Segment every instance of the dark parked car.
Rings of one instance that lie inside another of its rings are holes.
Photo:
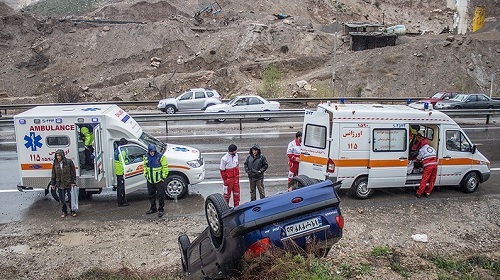
[[[240,275],[242,257],[248,260],[261,255],[275,246],[286,250],[299,248],[310,251],[319,255],[326,255],[333,244],[341,238],[344,221],[339,208],[340,200],[335,189],[340,186],[340,182],[334,184],[330,181],[324,181],[292,191],[245,203],[234,208],[230,208],[221,194],[213,194],[207,197],[205,204],[205,210],[208,227],[191,243],[187,235],[181,235],[178,239],[181,255],[182,268],[187,279],[214,279]]]
[[[454,98],[447,100],[443,100],[436,103],[434,107],[436,109],[491,109],[500,107],[500,101],[492,99],[487,96],[483,94],[457,94]]]

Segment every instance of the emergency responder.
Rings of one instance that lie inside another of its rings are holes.
[[[114,157],[115,168],[115,172],[117,180],[117,197],[118,207],[122,207],[130,205],[125,198],[125,190],[124,171],[124,167],[123,163],[128,164],[128,157],[126,149],[120,149],[120,147],[127,144],[129,142],[125,138],[121,138],[118,145],[115,150]]]
[[[428,144],[428,139],[424,137],[419,133],[417,136],[419,142],[421,142],[422,146],[419,151],[419,156],[418,154],[417,159],[421,161],[424,169],[419,187],[416,193],[417,198],[421,198],[423,194],[428,198],[433,189],[435,183],[437,171],[437,157],[436,150]]]
[[[239,173],[239,164],[238,160],[237,147],[234,143],[228,146],[228,151],[221,159],[220,168],[220,172],[223,182],[223,196],[228,204],[232,193],[233,199],[233,203],[234,207],[238,206],[240,201],[240,196]]]
[[[166,185],[166,179],[168,175],[168,163],[166,157],[162,153],[158,152],[155,145],[149,143],[147,154],[143,157],[144,175],[147,181],[147,186],[148,194],[150,202],[150,208],[145,214],[150,214],[154,213],[158,211],[158,217],[161,218],[164,214],[164,201]],[[156,206],[156,198],[158,198],[158,209]]]
[[[289,167],[288,178],[288,182],[291,182],[290,181],[293,177],[298,175],[298,171],[300,159],[301,150],[302,132],[300,131],[295,134],[295,139],[291,141],[288,145],[287,150],[288,163]]]
[[[94,169],[94,165],[91,156],[93,152],[93,146],[94,138],[93,134],[87,126],[83,126],[80,130],[81,135],[82,135],[85,148],[85,161],[84,163],[86,170],[90,170]]]

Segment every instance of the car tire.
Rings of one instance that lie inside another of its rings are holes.
[[[167,105],[164,110],[165,113],[168,114],[175,114],[176,110],[175,106],[171,105]]]
[[[321,181],[316,179],[311,178],[306,175],[301,175],[303,174],[296,176],[291,179],[288,185],[289,189],[294,190],[307,186],[315,184]]]
[[[457,106],[459,105],[455,106],[454,105],[453,109],[461,109],[461,106]]]
[[[352,195],[359,199],[366,199],[370,197],[373,194],[374,190],[370,188],[368,188],[368,177],[366,176],[361,176],[356,179],[353,184],[351,188]]]
[[[186,194],[188,190],[188,184],[187,180],[183,177],[179,175],[171,175],[166,178],[166,183],[165,194],[166,198],[171,199],[175,199],[175,198],[179,199],[183,198]]]
[[[270,118],[261,118],[265,121],[269,121],[272,119]],[[269,112],[269,110],[264,110],[264,112]]]
[[[475,172],[470,172],[463,178],[460,185],[463,192],[467,193],[471,193],[476,191],[479,186],[480,182],[480,179],[477,173]]]
[[[228,210],[229,210],[229,206],[223,196],[219,193],[215,193],[208,196],[205,202],[205,213],[209,229],[212,235],[217,239],[218,243],[222,240],[223,234],[223,225],[222,214]]]
[[[187,251],[190,245],[190,241],[188,236],[185,234],[182,235],[178,237],[178,242],[181,255],[181,263],[183,271],[184,274],[188,273],[188,266],[187,255]]]
[[[494,109],[494,106],[491,105],[486,108],[488,109]]]
[[[224,122],[225,122],[226,119],[224,118],[220,118],[216,120],[221,123]],[[225,113],[225,111],[219,111],[219,113]]]

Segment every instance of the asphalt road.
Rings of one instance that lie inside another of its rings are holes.
[[[189,195],[184,199],[166,202],[166,217],[177,215],[198,215],[203,213],[204,198],[211,193],[221,192],[222,185],[218,169],[219,163],[229,144],[234,143],[238,146],[241,167],[251,147],[255,142],[260,145],[269,162],[270,167],[266,173],[266,194],[270,195],[286,190],[287,161],[286,156],[286,146],[294,137],[295,132],[301,129],[302,124],[298,122],[286,122],[271,119],[271,122],[246,123],[240,133],[238,122],[195,124],[170,125],[168,137],[163,127],[152,124],[143,128],[166,142],[183,144],[195,147],[201,150],[205,160],[207,173],[206,180],[199,184],[191,186]],[[5,143],[0,146],[0,168],[1,172],[0,193],[0,223],[22,220],[27,218],[44,219],[48,216],[58,217],[60,209],[58,203],[41,191],[36,191],[24,193],[18,192],[16,186],[19,181],[19,173],[14,145]],[[489,181],[485,183],[473,194],[466,194],[455,188],[448,187],[437,189],[430,199],[466,199],[471,196],[480,197],[500,194],[499,182],[495,179],[500,171],[500,152],[495,148],[500,135],[500,127],[477,125],[463,125],[464,129],[473,142],[482,145],[478,148],[492,163],[493,174]],[[80,201],[79,219],[99,220],[140,219],[147,217],[144,213],[149,205],[145,189],[126,196],[132,204],[125,208],[116,208],[116,192],[106,188],[102,194],[95,195],[89,200]],[[344,191],[340,191],[343,207],[367,207],[377,205],[409,204],[415,202],[414,190],[410,188],[376,190],[373,197],[367,200],[358,200],[351,197]],[[249,201],[249,189],[247,179],[242,172],[241,188],[242,202]]]

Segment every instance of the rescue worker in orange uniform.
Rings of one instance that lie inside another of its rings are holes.
[[[419,151],[419,156],[418,154],[417,159],[421,161],[424,169],[419,187],[416,193],[417,198],[423,197],[421,196],[424,195],[428,198],[433,189],[435,183],[437,172],[437,164],[438,166],[437,158],[437,154],[435,149],[428,144],[428,139],[424,137],[420,134],[417,135],[417,140],[420,141],[422,146]]]

